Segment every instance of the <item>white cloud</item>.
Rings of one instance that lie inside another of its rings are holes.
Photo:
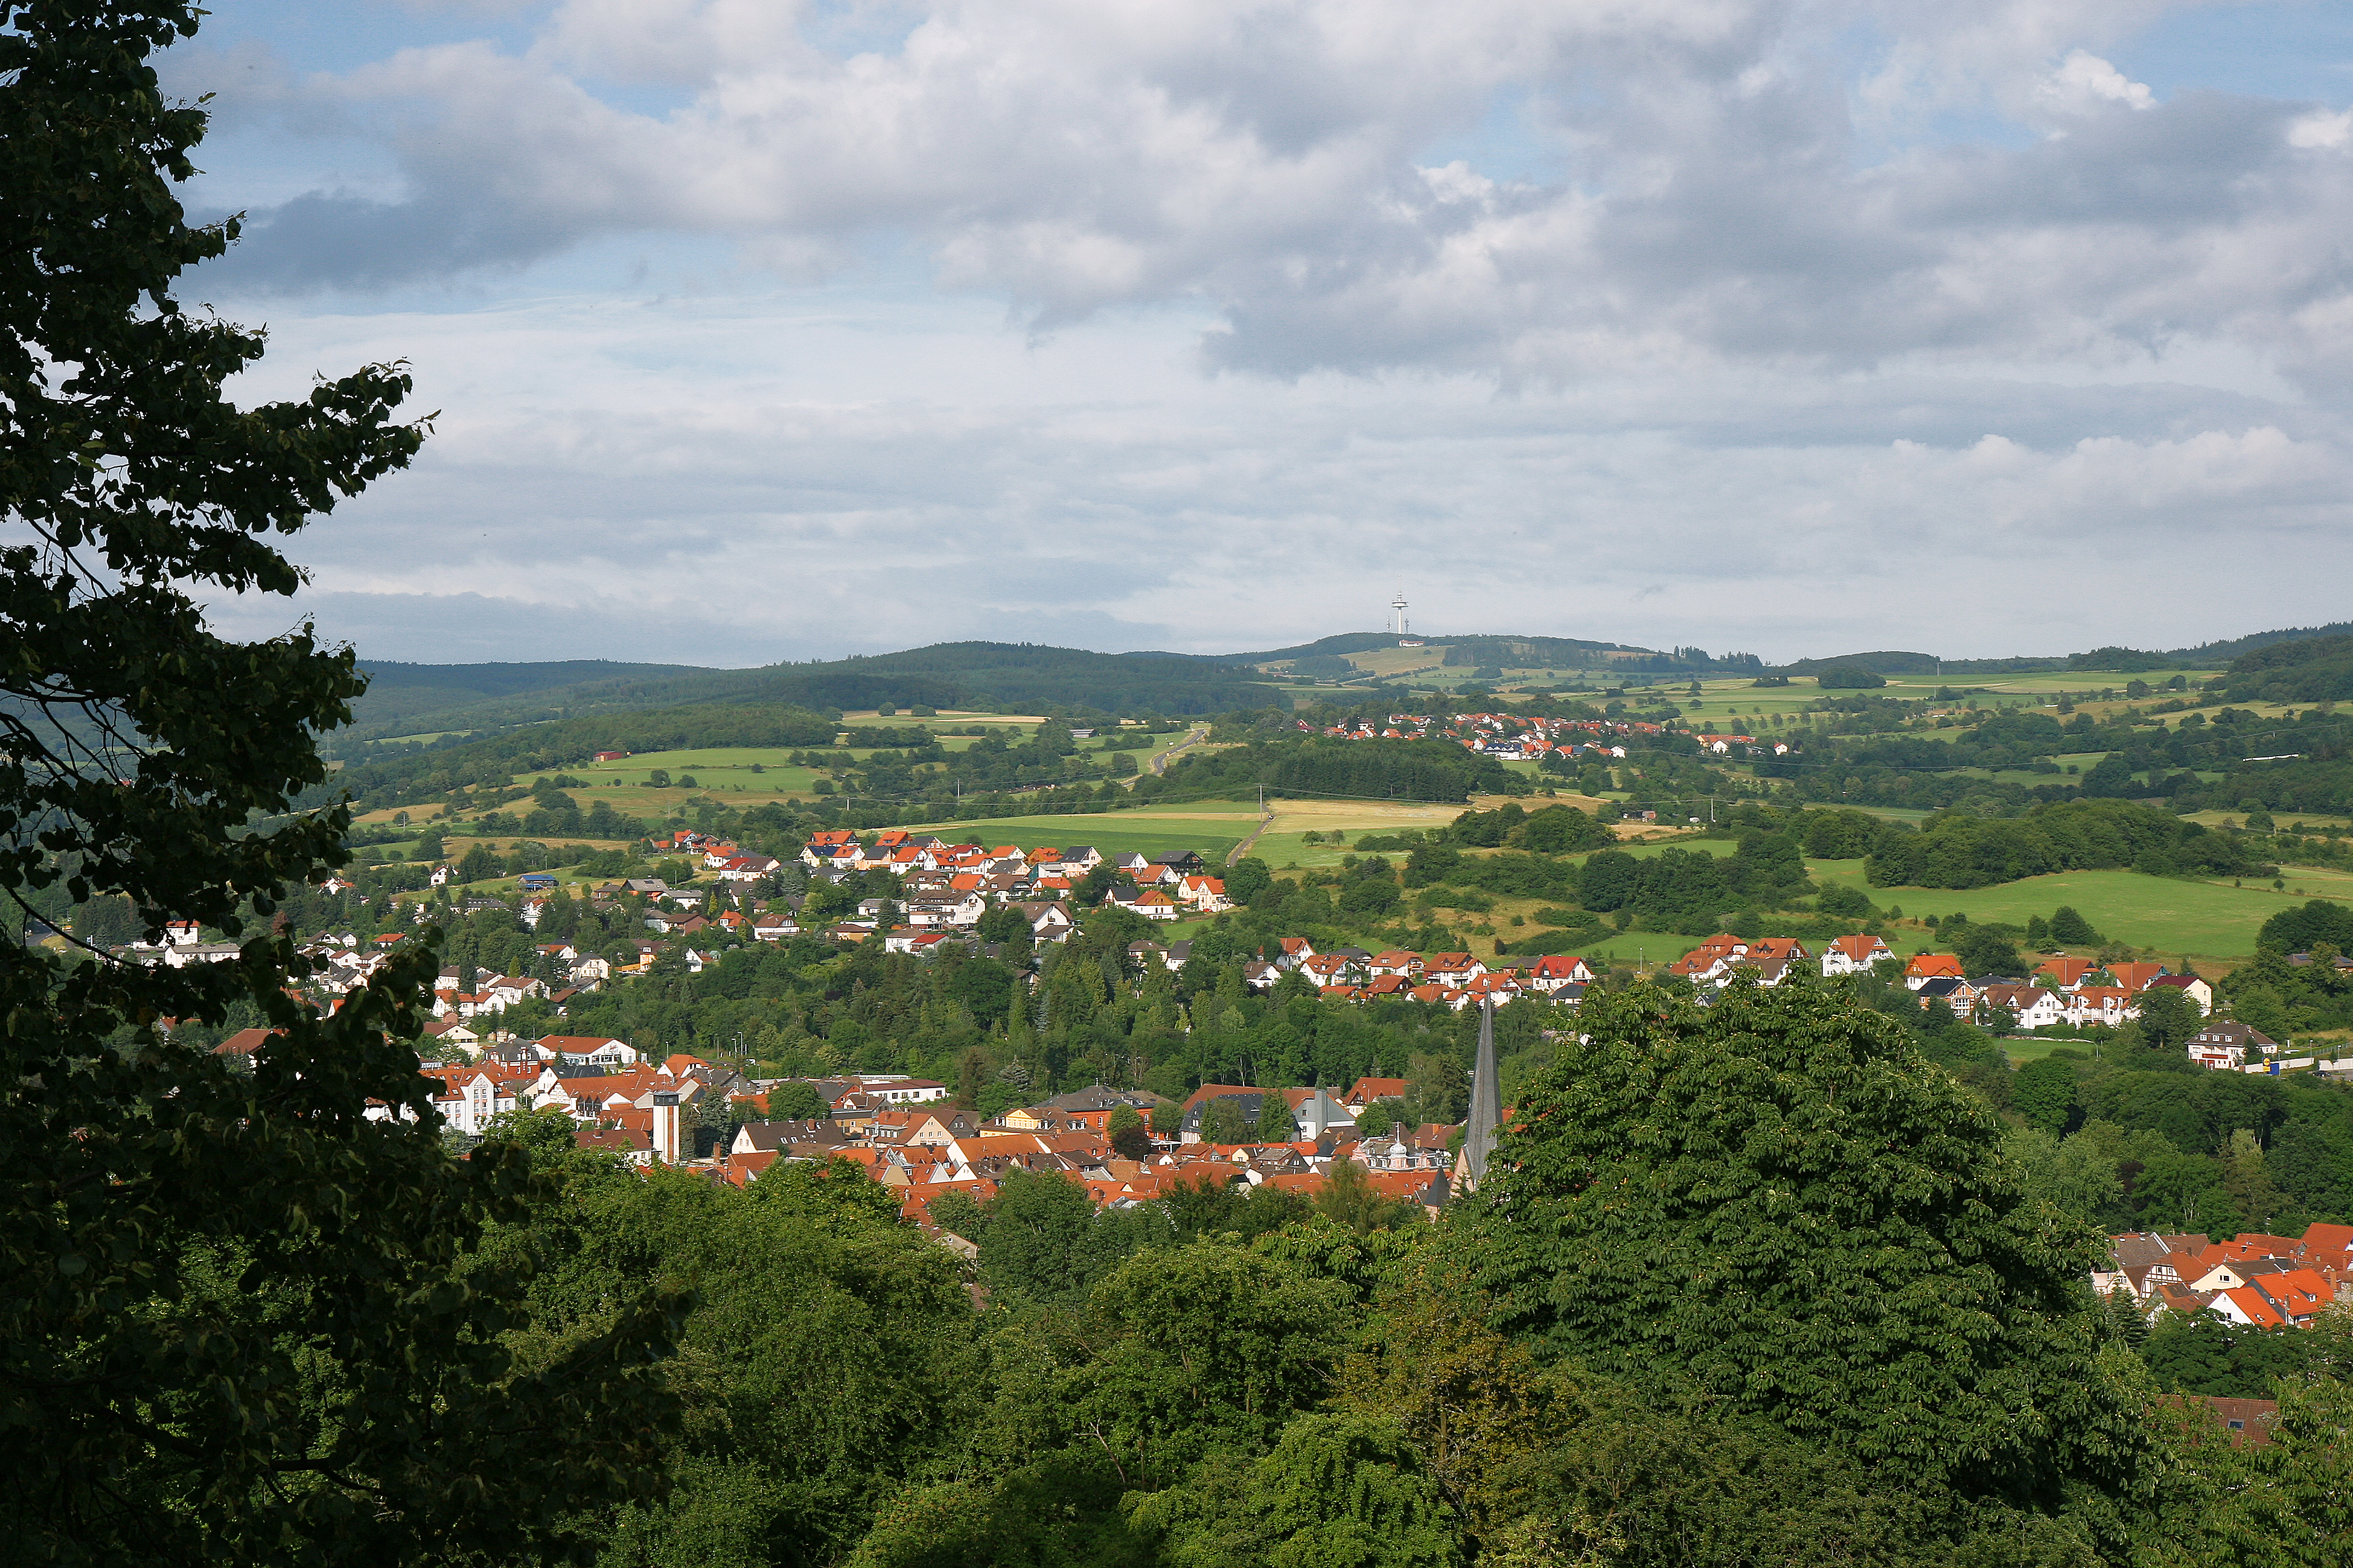
[[[941,286],[1004,300],[1035,328],[1052,330],[1122,305],[1200,301],[1223,315],[1211,362],[1280,374],[1417,365],[1520,378],[1574,378],[1600,359],[1669,353],[1870,363],[1926,349],[2006,355],[2128,351],[2180,331],[2276,337],[2335,262],[2353,165],[2291,157],[2342,131],[2342,121],[2248,100],[2166,103],[2066,36],[2137,21],[2146,5],[1950,6],[1725,0],[1587,4],[1472,0],[1438,11],[1400,0],[1092,1],[1029,5],[949,0],[921,14],[893,47],[840,57],[808,42],[800,8],[733,0],[570,0],[522,54],[478,42],[415,48],[301,89],[308,113],[375,123],[406,171],[410,200],[388,205],[327,189],[263,215],[229,277],[375,285],[529,262],[604,237],[674,234],[717,237],[796,279],[849,264],[876,240],[906,239],[929,253]],[[1875,165],[1864,156],[1863,121],[1929,115],[1971,93],[2069,129],[2052,142],[2010,148],[1919,140]],[[1500,94],[1521,95],[1560,180],[1506,182],[1470,163],[1422,167],[1419,148],[1484,121]],[[1882,69],[1852,81],[1825,36],[1867,19],[1889,33]],[[675,110],[634,110],[590,87],[598,80],[662,83],[689,94]],[[2218,274],[2245,239],[2264,259]]]
[[[2316,111],[2301,116],[2289,123],[2286,139],[2291,146],[2305,149],[2336,149],[2353,143],[2353,109],[2334,113]]]
[[[2073,50],[2042,86],[2041,95],[2044,103],[2065,113],[2080,115],[2116,104],[2142,111],[2154,106],[2155,99],[2147,85],[2132,81],[2108,61],[2081,49]]]
[[[259,214],[244,252],[199,279],[273,320],[272,371],[292,391],[312,369],[407,356],[444,423],[421,464],[305,539],[322,613],[411,658],[445,646],[732,662],[989,635],[1215,650],[1370,623],[1401,575],[1417,585],[1417,622],[1810,653],[1904,638],[1961,655],[2177,640],[2338,616],[2353,469],[2344,397],[2353,384],[2353,171],[2346,112],[2302,102],[2147,87],[2111,64],[2159,0],[950,0],[902,11],[716,0],[568,0],[522,45],[437,42],[308,77],[248,50],[226,98],[237,135],[334,149],[338,174]],[[617,257],[683,240],[734,255],[657,308],[633,290],[514,303],[562,256]],[[506,304],[393,313],[369,301],[455,281]],[[280,291],[331,287],[354,314],[322,317]],[[2124,571],[2132,594],[2086,594],[2081,574]],[[359,145],[396,171],[343,177]]]
[[[1032,347],[997,331],[985,306],[937,309],[909,323],[881,301],[836,299],[827,310],[788,313],[751,299],[616,311],[583,300],[480,314],[324,319],[280,331],[258,392],[299,390],[310,368],[407,353],[420,376],[416,405],[445,411],[421,461],[298,540],[323,625],[380,657],[448,658],[454,647],[727,664],[868,651],[965,636],[1042,637],[1101,647],[1229,650],[1370,625],[1399,581],[1411,584],[1417,625],[1744,647],[1783,658],[1896,637],[1957,656],[2148,639],[2153,623],[2192,641],[2246,620],[2334,619],[2348,454],[2333,432],[2297,432],[2186,387],[2160,405],[2145,389],[1857,379],[1809,390],[1786,381],[1708,387],[1630,371],[1498,402],[1481,377],[1205,381],[1186,367],[1187,320],[1095,329]],[[2184,427],[2180,436],[2074,434],[2086,427]],[[240,611],[281,626],[282,605]]]

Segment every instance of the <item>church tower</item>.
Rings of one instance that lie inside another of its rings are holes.
[[[1496,1141],[1501,1118],[1500,1097],[1493,1037],[1493,1005],[1492,996],[1482,1000],[1482,1016],[1468,1118],[1461,1147],[1452,1172],[1453,1185],[1459,1192],[1475,1191],[1484,1174]]]

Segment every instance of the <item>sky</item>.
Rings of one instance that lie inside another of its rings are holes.
[[[2102,0],[1159,0],[803,4],[789,0],[215,0],[201,34],[157,60],[169,91],[215,95],[191,215],[244,214],[242,243],[184,279],[181,294],[271,333],[240,400],[300,395],[316,375],[405,360],[434,430],[417,461],[288,542],[311,580],[300,598],[216,602],[225,631],[269,636],[306,617],[369,658],[439,662],[584,658],[741,667],[984,637],[1120,650],[1237,651],[1378,627],[1400,592],[1416,632],[1567,636],[1791,658],[1892,647],[1960,658],[2180,645],[2353,615],[2353,5]]]

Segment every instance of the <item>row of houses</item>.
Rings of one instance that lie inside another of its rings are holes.
[[[1539,760],[1553,752],[1573,760],[1622,761],[1627,755],[1625,737],[1663,734],[1670,727],[1645,721],[1609,719],[1581,720],[1479,712],[1447,715],[1388,714],[1381,724],[1366,720],[1321,729],[1301,720],[1296,725],[1302,731],[1350,741],[1439,739],[1453,742],[1473,752],[1507,760]],[[1743,734],[1697,735],[1701,747],[1715,755],[1784,756],[1793,749],[1788,742]]]
[[[2095,1292],[2131,1300],[2149,1318],[2168,1310],[2188,1317],[2207,1310],[2229,1321],[2255,1328],[2306,1328],[2333,1305],[2353,1301],[2353,1226],[2315,1224],[2295,1237],[2252,1232],[2219,1243],[2205,1236],[2127,1233],[2109,1237],[2110,1259],[2090,1277]]]
[[[801,851],[801,859],[812,871],[888,871],[903,877],[923,873],[982,876],[997,875],[1061,879],[1067,885],[1105,866],[1132,880],[1156,879],[1164,870],[1197,873],[1206,868],[1197,852],[1179,850],[1151,858],[1132,851],[1107,858],[1091,846],[1041,847],[1026,850],[1011,844],[989,847],[969,842],[950,842],[932,835],[896,829],[884,831],[863,842],[851,830],[839,829],[816,833]]]
[[[1059,1173],[1084,1185],[1100,1207],[1123,1206],[1163,1196],[1176,1184],[1204,1180],[1278,1187],[1320,1185],[1336,1161],[1354,1162],[1382,1190],[1437,1207],[1446,1201],[1453,1127],[1401,1128],[1376,1139],[1356,1135],[1351,1108],[1403,1094],[1403,1080],[1367,1079],[1342,1096],[1319,1089],[1261,1089],[1245,1086],[1205,1085],[1183,1105],[1183,1131],[1154,1139],[1145,1158],[1124,1156],[1108,1142],[1108,1119],[1122,1105],[1147,1113],[1159,1106],[1151,1094],[1092,1087],[984,1123],[953,1105],[921,1105],[804,1121],[748,1123],[738,1130],[720,1173],[736,1183],[753,1181],[779,1160],[851,1159],[886,1185],[905,1190],[909,1217],[926,1220],[930,1204],[945,1192],[966,1191],[982,1202],[1011,1171]],[[1288,1142],[1207,1144],[1198,1135],[1202,1111],[1214,1100],[1230,1100],[1246,1126],[1254,1126],[1269,1094],[1283,1096],[1301,1135]]]
[[[2121,1025],[2140,1016],[2139,998],[2154,991],[2175,991],[2210,1019],[2215,997],[2210,983],[2194,974],[2176,974],[2161,962],[2114,962],[2055,955],[2039,963],[2027,981],[1968,976],[1958,955],[1930,952],[1904,960],[1901,982],[1926,1005],[1941,1000],[1960,1018],[1984,1023],[2000,1015],[2020,1029]],[[1793,963],[1816,958],[1805,943],[1795,939],[1718,934],[1668,966],[1671,973],[1718,990],[1744,973],[1768,988],[1780,983]],[[2282,1045],[2243,1024],[2213,1019],[2186,1042],[2189,1060],[2219,1070],[2257,1068],[2277,1058]],[[1883,938],[1860,933],[1827,942],[1817,961],[1825,975],[1866,972],[1894,956]]]

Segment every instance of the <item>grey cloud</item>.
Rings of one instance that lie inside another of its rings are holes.
[[[1439,14],[1368,3],[1344,14],[1299,4],[1127,26],[1123,13],[941,11],[897,53],[845,66],[762,35],[763,57],[727,58],[712,31],[663,39],[667,72],[689,51],[709,85],[698,104],[660,121],[615,110],[547,65],[472,46],[415,52],[344,82],[339,113],[377,119],[413,189],[404,202],[319,192],[263,214],[217,274],[245,287],[375,286],[518,265],[612,234],[708,233],[807,264],[865,236],[900,232],[934,249],[949,285],[1005,297],[1045,330],[1125,303],[1199,298],[1226,318],[1201,347],[1209,366],[1279,375],[1416,365],[1572,384],[1610,359],[1679,351],[1838,369],[1916,351],[2073,353],[2204,328],[2291,346],[2284,314],[2348,293],[2335,219],[2353,204],[2353,156],[2290,149],[2284,130],[2295,106],[2195,92],[2145,110],[2094,101],[2024,147],[1930,146],[1867,168],[1846,57],[1820,41],[1851,7],[1748,2],[1587,12],[1497,3]],[[1414,170],[1411,152],[1442,128],[1475,124],[1500,91],[1528,91],[1568,174],[1556,188],[1435,179]],[[2045,45],[2066,15],[1997,10],[1960,46],[1976,61]],[[567,26],[595,28],[606,62],[650,21],[618,6],[575,5]],[[1953,23],[1901,5],[1875,9],[1904,49],[1951,37]],[[2009,59],[2005,90],[2027,102],[2050,58]],[[2267,267],[2227,266],[2217,255],[2261,240]],[[2080,16],[2095,30],[2137,12],[2092,5]],[[316,111],[328,85],[283,95]]]
[[[715,663],[826,655],[970,636],[1212,650],[1369,624],[1400,581],[1411,585],[1419,622],[1814,653],[1850,633],[1888,636],[1887,616],[1955,654],[2113,640],[2179,626],[2179,640],[2281,618],[2327,619],[2342,563],[2346,445],[2326,417],[2275,430],[2261,400],[2178,389],[1883,378],[1800,384],[1807,406],[1777,407],[1783,383],[1693,389],[1630,382],[1494,402],[1434,384],[1305,383],[1295,388],[1146,377],[1121,404],[1036,404],[1002,391],[953,403],[811,403],[796,389],[714,375],[675,407],[646,345],[728,325],[642,317],[632,331],[525,399],[503,392],[494,365],[417,465],[301,536],[295,553],[315,571],[322,624],[387,658],[462,633],[446,646],[670,658],[681,636]],[[470,324],[459,317],[414,342],[426,398],[448,401],[450,354]],[[2085,595],[2085,572],[2197,553],[2196,573],[2137,573],[2129,595]],[[530,384],[530,345],[501,339],[469,348]],[[617,331],[609,313],[548,321],[569,342]],[[1181,322],[1113,357],[1151,364]],[[509,602],[460,614],[438,602],[469,595]],[[2274,563],[2291,555],[2313,569],[2283,581]],[[289,342],[297,363],[323,357],[316,342]],[[795,331],[760,327],[782,353]]]
[[[455,203],[424,199],[387,202],[345,193],[312,193],[247,216],[238,244],[202,269],[206,283],[241,289],[299,289],[330,285],[355,290],[375,289],[480,269],[511,269],[560,252],[585,237],[584,231],[549,225],[541,215],[520,215],[487,203]]]
[[[619,112],[556,72],[557,52],[422,51],[332,85],[336,114],[375,124],[411,184],[401,201],[322,192],[265,214],[223,278],[250,290],[491,273],[622,234],[712,236],[806,261],[881,233],[927,249],[978,327],[936,325],[952,303],[907,292],[838,328],[824,293],[655,311],[606,299],[352,330],[348,346],[276,322],[290,370],[404,354],[419,365],[418,405],[449,411],[418,466],[301,538],[322,616],[386,657],[608,655],[748,663],[981,635],[1214,651],[1369,624],[1402,581],[1420,622],[1806,654],[1896,637],[1962,655],[2198,637],[2341,616],[2353,323],[2342,238],[2353,209],[2353,149],[2289,143],[2298,106],[2200,93],[2165,102],[2043,89],[2058,60],[2145,14],[2137,4],[1881,5],[1905,80],[1855,89],[1825,37],[1858,8],[1822,4],[1286,5],[1220,32],[1211,7],[943,8],[896,47],[853,64],[671,37],[656,75],[710,90],[667,119]],[[1416,166],[1438,133],[1476,123],[1499,92],[1527,93],[1556,184]],[[2007,147],[1934,141],[1932,116],[1985,101],[2023,130]],[[609,66],[649,24],[624,0],[575,0]],[[2129,594],[2085,592],[2086,574],[2195,557],[2198,571],[2134,571]],[[1029,340],[996,331],[1002,301],[1035,330]]]

